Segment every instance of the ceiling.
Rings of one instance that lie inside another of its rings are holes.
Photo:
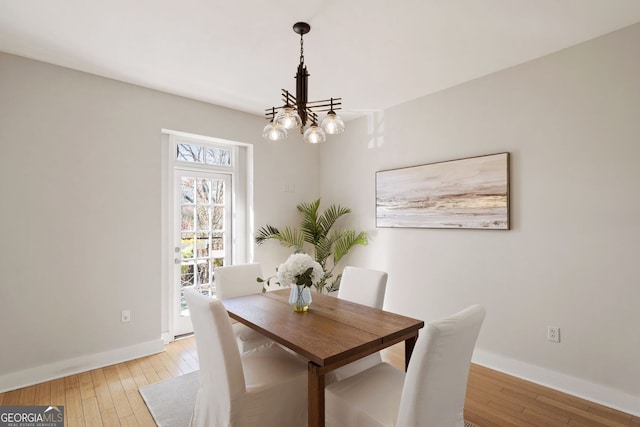
[[[307,21],[312,30],[304,37],[305,62],[309,70],[309,100],[343,97],[344,116],[348,118],[368,111],[387,108],[562,49],[640,21],[640,0],[301,0],[180,0],[1,0],[0,5],[0,51],[35,59],[260,115],[268,108],[280,102],[280,88],[295,90],[294,76],[299,59],[299,36],[291,30],[296,21]]]

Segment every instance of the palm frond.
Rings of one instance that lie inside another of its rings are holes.
[[[285,227],[280,233],[280,238],[278,239],[283,246],[292,247],[296,248],[296,252],[302,250],[304,243],[304,238],[303,234],[300,229],[289,227]]]
[[[351,210],[347,208],[343,207],[339,205],[330,205],[320,217],[318,221],[320,225],[326,234],[334,225],[337,220],[342,216],[347,214],[351,212]]]
[[[367,238],[365,233],[363,232],[356,234],[356,232],[352,230],[345,230],[340,232],[340,238],[335,242],[334,247],[334,257],[333,261],[335,266],[355,245],[367,245],[368,243]]]
[[[315,260],[325,269],[327,259],[332,255],[332,249],[334,241],[327,238],[322,238],[316,243],[315,248]]]
[[[258,230],[256,234],[255,239],[256,244],[261,245],[267,240],[276,238],[280,235],[280,231],[277,228],[270,225],[266,225]]]
[[[335,292],[339,290],[342,276],[341,272],[336,278],[330,285],[326,286],[326,290],[328,294],[329,293]]]
[[[302,203],[297,206],[298,211],[303,214],[300,223],[300,228],[304,234],[304,240],[313,245],[316,245],[319,240],[323,237],[324,233],[318,221],[318,211],[320,204],[320,198],[310,203]]]
[[[303,202],[299,204],[296,206],[299,212],[304,213],[308,212],[312,212],[317,213],[317,211],[320,205],[320,200],[322,199],[317,199],[317,200],[310,202]]]

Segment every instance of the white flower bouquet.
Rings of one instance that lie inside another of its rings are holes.
[[[320,264],[307,254],[303,253],[297,253],[291,255],[285,262],[278,267],[276,275],[276,279],[280,284],[285,286],[290,285],[301,285],[308,287],[315,285],[323,278],[324,272]]]
[[[289,303],[296,312],[303,312],[307,311],[312,301],[310,287],[315,286],[323,280],[325,274],[321,265],[310,256],[304,253],[294,253],[282,264],[277,268],[276,275],[268,278],[266,281],[258,276],[257,281],[264,283],[268,286],[275,277],[275,283],[284,286],[291,286],[291,291],[289,299]],[[266,288],[263,284],[263,292],[266,292]]]
[[[269,285],[271,280],[275,278],[275,283],[285,286],[300,285],[307,287],[318,284],[324,276],[324,272],[320,264],[307,254],[303,253],[294,253],[283,263],[277,268],[276,275],[271,277],[266,280],[260,278],[256,279],[260,282],[266,282],[266,285]],[[267,290],[263,286],[263,291]]]

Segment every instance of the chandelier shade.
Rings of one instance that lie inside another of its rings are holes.
[[[263,132],[263,138],[273,141],[277,141],[286,139],[288,135],[286,128],[278,123],[274,118],[264,127]],[[275,108],[273,108],[273,116],[275,116]]]
[[[326,133],[322,128],[317,126],[314,122],[304,133],[304,139],[305,141],[313,144],[322,143],[326,141]]]
[[[300,116],[294,107],[287,104],[281,108],[275,117],[275,121],[280,125],[286,129],[291,129],[302,126],[302,121]]]
[[[273,141],[277,141],[286,139],[288,135],[287,130],[280,126],[276,123],[272,121],[268,124],[267,124],[263,130],[263,138]]]
[[[328,134],[338,134],[344,131],[345,127],[344,123],[340,117],[336,114],[333,108],[333,98],[331,98],[330,103],[330,109],[326,116],[323,120],[321,124],[322,129]]]
[[[304,61],[304,47],[303,36],[310,31],[310,25],[303,22],[297,22],[293,27],[294,32],[300,35],[300,60],[295,78],[296,82],[296,92],[294,97],[288,90],[282,89],[282,105],[278,107],[272,107],[266,110],[265,116],[269,123],[263,130],[263,138],[274,141],[281,140],[287,138],[287,129],[300,128],[300,132],[307,143],[320,143],[326,141],[326,134],[337,134],[343,132],[345,128],[344,121],[334,112],[341,109],[342,98],[333,98],[317,101],[308,101],[308,80],[309,74]],[[318,113],[327,113],[318,126]],[[305,130],[307,123],[311,123],[309,128]]]

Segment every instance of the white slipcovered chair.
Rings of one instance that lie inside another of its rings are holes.
[[[195,334],[200,368],[200,384],[191,421],[192,427],[288,427],[306,426],[307,420],[307,366],[304,361],[276,346],[270,346],[260,350],[241,355],[237,346],[229,317],[221,301],[204,296],[191,287],[185,287],[184,294],[191,316]]]
[[[346,266],[343,271],[338,292],[338,298],[357,303],[380,309],[383,307],[385,293],[388,274],[385,272],[364,268],[351,266]],[[341,380],[383,362],[379,351],[370,355],[330,372],[325,375],[325,383],[328,384]]]
[[[216,291],[216,297],[219,299],[229,298],[262,292],[262,285],[255,279],[262,276],[261,264],[257,263],[250,264],[242,264],[217,267],[214,271]],[[241,353],[245,353],[259,348],[263,346],[273,344],[273,341],[254,330],[232,319],[232,323],[237,343]]]
[[[343,271],[338,292],[338,298],[380,309],[383,307],[385,293],[388,274],[382,271],[352,266],[346,266]]]
[[[326,426],[377,427],[387,426],[407,427],[411,426],[432,427],[464,427],[463,413],[468,375],[472,353],[485,315],[485,309],[475,304],[450,317],[429,323],[418,339],[406,374],[385,362],[344,380],[330,385],[326,389]]]

